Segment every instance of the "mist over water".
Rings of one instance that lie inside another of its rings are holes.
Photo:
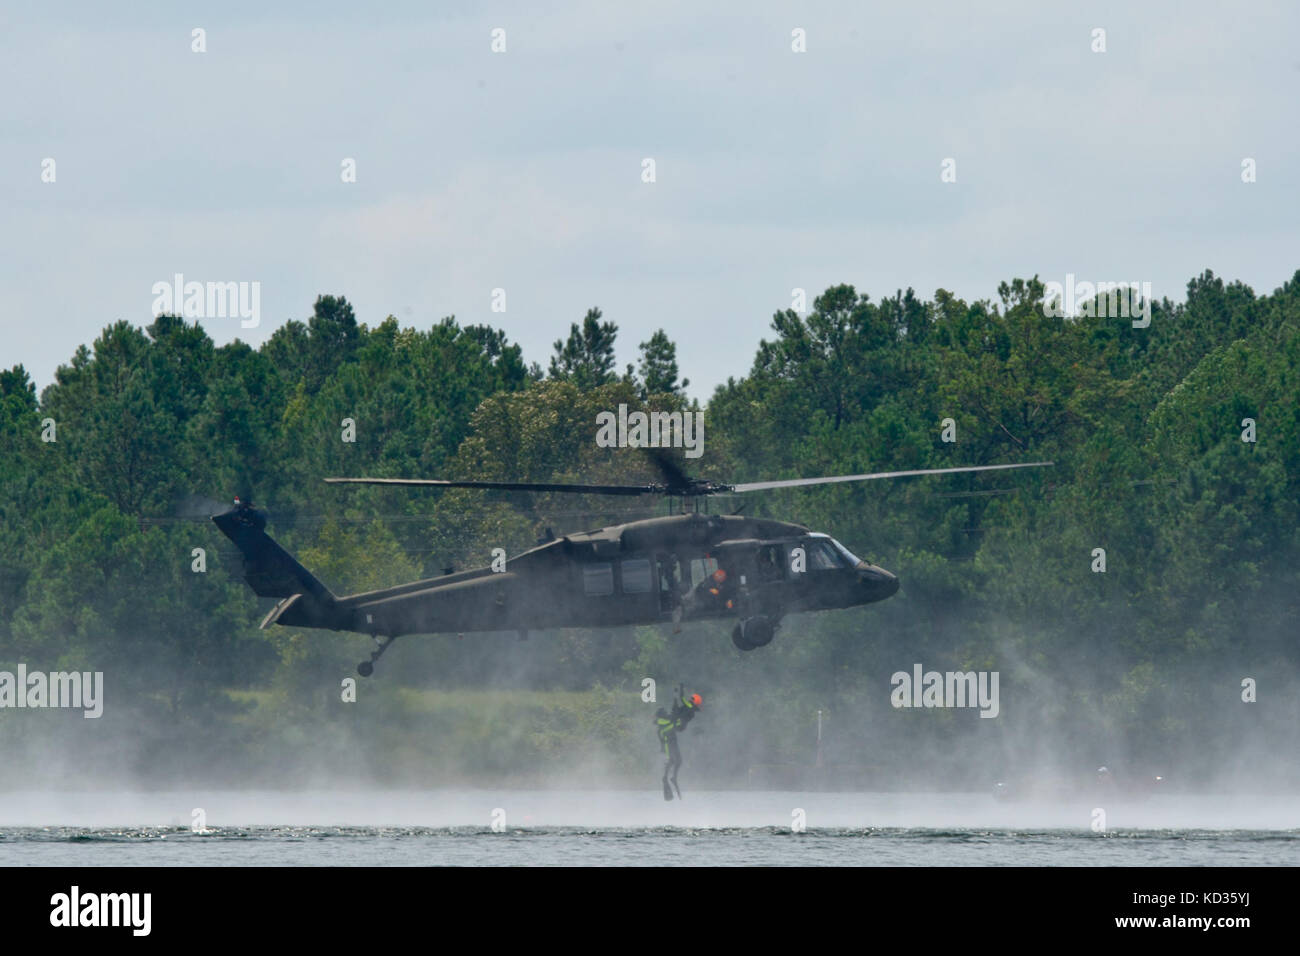
[[[241,827],[302,826],[490,828],[493,811],[501,808],[509,828],[563,827],[600,829],[677,827],[690,828],[791,828],[793,810],[803,809],[808,829],[882,828],[927,829],[1088,830],[1094,801],[1083,798],[1004,804],[985,793],[817,793],[786,791],[684,791],[683,800],[666,803],[657,791],[528,790],[488,789],[481,790],[240,791],[183,790],[147,793],[9,792],[0,803],[0,827],[191,827],[193,808],[203,808],[207,827],[222,831]],[[1300,802],[1289,796],[1275,797],[1161,795],[1142,801],[1109,801],[1108,830],[1295,831],[1300,838]]]
[[[0,714],[0,825],[161,825],[203,801],[187,797],[163,812],[179,794],[220,793],[240,825],[336,824],[458,826],[482,822],[485,793],[537,792],[546,826],[784,826],[789,807],[775,820],[750,812],[756,792],[805,793],[825,810],[825,826],[1086,826],[1092,806],[1129,805],[1138,826],[1285,829],[1298,823],[1275,810],[1300,803],[1292,719],[1300,696],[1283,673],[1268,677],[1266,704],[1243,705],[1236,686],[1193,672],[1165,676],[1184,692],[1176,747],[1162,748],[1114,723],[1126,704],[1097,692],[1118,672],[1101,655],[1088,666],[1059,669],[1028,660],[1006,641],[984,663],[963,660],[960,649],[903,646],[891,632],[892,621],[910,612],[903,597],[895,606],[791,617],[768,649],[738,654],[716,624],[688,625],[653,662],[637,658],[637,640],[655,629],[535,635],[523,643],[514,635],[404,637],[383,660],[375,677],[358,682],[356,702],[342,703],[339,687],[369,642],[345,635],[312,635],[316,654],[288,690],[263,694],[217,726],[182,712],[172,721],[158,699],[124,698],[113,670],[105,676],[105,714],[89,721],[79,711],[7,710]],[[916,664],[927,670],[993,670],[1000,673],[998,717],[983,719],[978,708],[894,707],[890,676]],[[703,711],[682,736],[684,805],[663,808],[658,786],[663,760],[653,729],[653,711],[670,700],[677,674],[706,696]],[[608,687],[556,689],[557,669],[576,654],[629,659]],[[1147,730],[1162,734],[1174,715],[1153,712]],[[706,791],[710,817],[697,819],[693,793]],[[803,642],[813,636],[830,652],[810,659]],[[656,680],[656,700],[644,701],[641,673]],[[1099,786],[1096,770],[1104,764],[1112,773],[1109,789]],[[542,797],[546,792],[581,792],[581,798]],[[638,793],[654,813],[637,816]],[[992,799],[999,782],[1010,804]],[[835,659],[850,654],[851,671]]]

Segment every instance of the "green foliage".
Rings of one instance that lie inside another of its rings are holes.
[[[777,312],[747,376],[719,387],[706,407],[706,456],[688,469],[724,482],[1049,459],[1055,468],[777,491],[746,499],[746,511],[805,522],[901,575],[904,590],[881,606],[787,620],[772,646],[742,655],[721,626],[593,632],[401,639],[355,705],[340,704],[341,681],[369,648],[366,637],[255,626],[267,608],[242,585],[238,555],[203,517],[236,492],[270,510],[273,533],[336,593],[366,590],[488,561],[493,547],[519,552],[547,528],[562,533],[651,515],[655,506],[611,499],[326,487],[328,474],[610,482],[658,480],[648,461],[595,446],[596,414],[619,407],[686,410],[674,345],[661,329],[641,344],[636,374],[615,375],[616,325],[594,308],[555,347],[546,379],[500,331],[445,319],[426,329],[361,325],[344,297],[320,296],[307,322],[286,322],[257,350],[241,342],[216,347],[201,326],[163,315],[144,330],[119,321],[73,355],[39,397],[22,365],[0,373],[0,665],[105,670],[120,706],[147,728],[132,759],[153,772],[255,756],[272,776],[311,760],[331,764],[366,749],[372,776],[396,780],[409,759],[426,768],[414,776],[530,774],[587,760],[636,776],[653,741],[640,681],[692,682],[709,698],[693,754],[719,773],[742,777],[752,763],[807,762],[818,710],[829,720],[828,760],[889,769],[926,763],[938,778],[983,784],[972,745],[999,747],[1009,766],[1043,756],[1042,740],[1065,741],[1078,761],[1180,764],[1186,774],[1207,772],[1249,732],[1281,741],[1295,710],[1273,708],[1252,728],[1240,712],[1238,680],[1267,677],[1276,694],[1298,682],[1294,624],[1300,613],[1300,272],[1268,296],[1206,272],[1189,283],[1186,303],[1154,302],[1151,327],[1135,330],[1126,318],[1048,318],[1038,278],[1002,283],[995,303],[900,291],[875,303],[846,284],[826,289],[807,314]],[[933,669],[1000,669],[1005,713],[995,722],[946,713],[926,723],[888,706],[889,675],[918,661]],[[207,549],[207,572],[192,571],[193,548]],[[38,746],[5,729],[0,744]],[[46,418],[57,423],[57,442],[41,440]],[[1105,549],[1107,572],[1092,571],[1095,549]],[[941,440],[943,420],[952,419],[958,441]],[[1243,443],[1244,418],[1254,420],[1257,440]]]
[[[602,314],[599,308],[592,308],[586,313],[581,328],[575,322],[566,341],[557,340],[554,344],[555,353],[551,358],[549,374],[551,378],[571,382],[583,390],[607,384],[614,378],[614,345],[618,328],[613,322],[600,322]]]
[[[659,328],[648,341],[639,344],[640,358],[638,369],[642,384],[641,395],[643,399],[651,395],[679,395],[689,383],[688,378],[678,382],[679,369],[676,359],[676,347],[663,330]]]

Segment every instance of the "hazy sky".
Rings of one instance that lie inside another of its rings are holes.
[[[928,298],[941,285],[968,299],[995,297],[997,282],[1019,276],[1151,282],[1154,296],[1183,299],[1187,280],[1207,267],[1268,293],[1300,268],[1300,50],[1300,6],[1292,3],[999,3],[995,14],[968,3],[495,3],[485,9],[469,3],[7,3],[0,7],[0,291],[0,366],[24,363],[40,385],[110,321],[151,322],[154,283],[173,279],[260,282],[261,326],[243,330],[237,317],[203,320],[214,340],[261,342],[286,318],[306,319],[317,293],[344,294],[371,326],[389,314],[423,329],[444,315],[501,327],[543,366],[555,341],[594,304],[620,326],[620,367],[659,326],[678,343],[680,369],[701,399],[729,376],[744,375],[774,311],[791,306],[791,290],[848,282],[877,298],[909,285]],[[1255,159],[1257,183],[1242,183],[1242,159]],[[340,181],[344,158],[356,160],[356,183]],[[492,29],[505,29],[506,53],[492,53]],[[492,289],[506,289],[506,312],[492,312]],[[940,181],[944,159],[956,160],[956,183]],[[642,159],[654,158],[656,182],[642,183]],[[206,30],[206,53],[192,52],[194,28]],[[806,53],[791,51],[794,29],[806,30]],[[1093,53],[1093,29],[1104,28],[1106,52]],[[55,159],[55,182],[41,182],[44,159]]]

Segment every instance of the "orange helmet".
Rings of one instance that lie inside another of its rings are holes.
[[[691,696],[691,703],[696,707],[700,707],[702,704],[702,697],[697,693]]]

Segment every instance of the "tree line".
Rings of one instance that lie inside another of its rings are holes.
[[[0,665],[105,671],[106,713],[134,735],[96,752],[150,771],[260,758],[262,768],[356,734],[420,752],[447,773],[548,766],[582,748],[604,748],[622,773],[637,774],[643,676],[704,686],[719,708],[699,736],[699,754],[722,774],[762,763],[806,763],[817,710],[829,714],[828,759],[892,776],[978,783],[981,774],[1042,760],[1162,768],[1193,780],[1228,774],[1296,780],[1294,767],[1263,766],[1296,726],[1300,569],[1300,272],[1267,296],[1206,272],[1189,282],[1185,302],[1153,301],[1149,327],[1098,314],[1054,315],[1038,278],[1001,283],[996,300],[965,301],[942,289],[926,300],[907,290],[876,300],[846,284],[824,290],[806,313],[776,312],[747,375],[720,385],[704,404],[688,397],[671,339],[661,330],[639,345],[639,362],[616,369],[617,325],[593,308],[556,343],[545,371],[499,330],[446,318],[426,329],[359,322],[345,297],[320,296],[306,322],[286,322],[258,349],[238,341],[218,347],[201,324],[165,314],[143,328],[117,321],[75,352],[40,395],[22,364],[0,373]],[[321,477],[352,474],[590,482],[658,480],[646,459],[595,445],[596,414],[619,407],[705,411],[706,453],[686,470],[726,482],[1051,459],[1052,469],[809,488],[747,496],[745,509],[822,529],[903,578],[901,594],[875,607],[789,620],[769,648],[740,654],[721,627],[542,634],[522,645],[512,636],[407,638],[386,657],[386,683],[365,687],[372,709],[339,710],[339,685],[366,650],[367,638],[256,627],[263,610],[239,577],[239,558],[205,518],[238,492],[270,510],[271,533],[338,594],[487,563],[493,546],[516,554],[549,528],[559,534],[664,512],[661,504],[582,497],[324,486]],[[917,662],[938,670],[1000,670],[1003,702],[998,720],[891,708],[888,676]],[[479,738],[464,693],[521,706],[493,739]],[[31,749],[41,734],[0,711],[0,750]],[[340,439],[345,418],[354,422],[354,442]],[[435,697],[461,710],[428,710]]]

